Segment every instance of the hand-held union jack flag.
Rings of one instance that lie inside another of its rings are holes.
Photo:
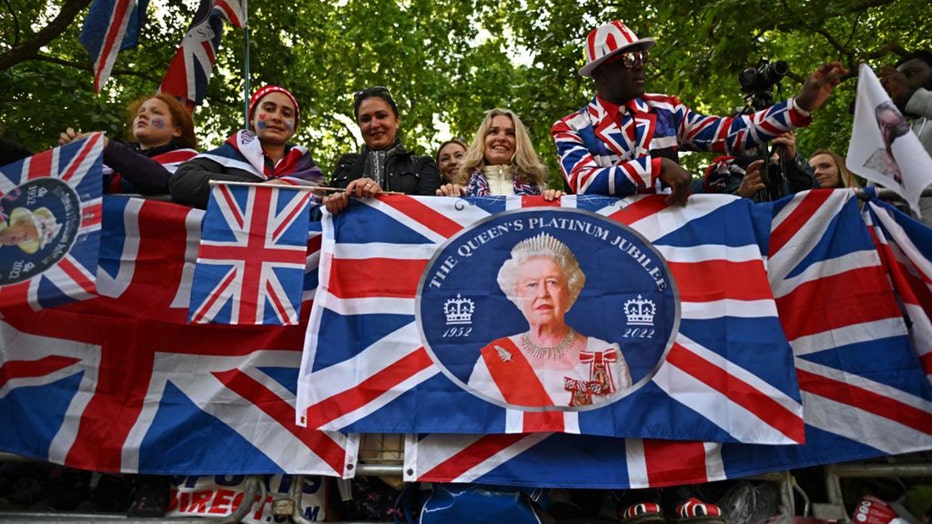
[[[33,309],[42,309],[94,296],[101,222],[102,152],[102,134],[96,133],[84,139],[27,158],[0,168],[0,307],[28,304]]]
[[[148,0],[95,0],[83,25],[79,41],[87,50],[93,61],[94,83],[95,92],[98,93],[109,77],[119,51],[134,47],[138,44],[138,33],[144,21]]]
[[[246,0],[215,0],[214,5],[214,11],[220,11],[222,15],[229,23],[235,27],[240,28],[246,27],[247,23],[247,15]]]
[[[242,1],[215,0],[202,0],[192,22],[166,72],[159,90],[177,97],[187,99],[190,110],[194,105],[200,105],[206,96],[208,84],[220,45],[223,32],[223,21],[226,20],[236,27],[243,27],[246,22],[246,11]]]
[[[304,283],[308,234],[310,192],[277,185],[258,185],[246,186],[219,184],[213,186],[210,201],[205,215],[188,319],[193,323],[256,324],[294,325],[298,323]]]

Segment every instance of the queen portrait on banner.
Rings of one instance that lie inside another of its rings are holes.
[[[495,340],[483,347],[470,375],[468,386],[475,391],[510,405],[526,407],[567,406],[586,406],[607,402],[617,392],[632,385],[631,375],[619,345],[580,333],[565,323],[565,315],[575,302],[585,284],[585,277],[574,254],[567,245],[549,234],[543,233],[518,242],[498,272],[497,282],[505,295],[522,313],[530,327],[527,331]]]

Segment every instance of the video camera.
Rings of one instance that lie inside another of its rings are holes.
[[[790,72],[786,61],[777,61],[771,62],[765,58],[761,58],[755,67],[748,68],[738,74],[738,81],[745,96],[746,105],[742,114],[765,109],[773,105],[773,89],[775,85],[780,92],[779,81]],[[778,166],[770,163],[771,151],[766,144],[762,144],[755,156],[764,161],[761,171],[762,180],[766,187],[757,195],[758,201],[770,201],[775,200],[782,196],[780,192],[785,180],[785,167],[781,161]]]
[[[768,91],[784,77],[789,73],[788,64],[784,61],[769,62],[766,58],[761,58],[757,65],[751,68],[747,68],[738,75],[738,80],[742,91],[750,94]]]

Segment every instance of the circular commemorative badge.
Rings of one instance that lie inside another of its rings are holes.
[[[8,285],[28,280],[46,271],[69,253],[81,226],[81,207],[79,197],[67,183],[54,178],[38,178],[24,183],[0,198],[0,285]]]
[[[583,410],[601,408],[634,392],[652,379],[674,341],[679,326],[680,308],[675,284],[663,257],[638,233],[627,226],[587,211],[558,208],[506,211],[477,222],[449,239],[435,254],[421,277],[416,308],[416,321],[426,349],[446,376],[464,390],[497,405],[524,410]]]

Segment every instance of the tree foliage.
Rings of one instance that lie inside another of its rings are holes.
[[[928,3],[922,0],[716,0],[690,3],[673,0],[603,2],[595,0],[347,0],[339,2],[295,1],[249,3],[249,85],[280,84],[292,89],[301,104],[303,122],[296,141],[307,144],[326,173],[337,155],[361,147],[352,117],[352,93],[370,85],[388,86],[400,105],[405,144],[427,154],[450,135],[471,140],[486,109],[502,106],[516,111],[531,131],[535,147],[551,168],[551,181],[560,179],[549,131],[552,122],[587,103],[593,92],[591,82],[575,73],[582,64],[581,43],[594,24],[621,18],[641,36],[657,37],[649,68],[650,91],[675,94],[696,110],[725,115],[743,104],[736,76],[763,57],[788,61],[792,73],[782,82],[782,96],[793,96],[809,72],[822,62],[840,59],[853,74],[798,138],[803,152],[822,146],[845,152],[852,123],[848,108],[854,97],[856,66],[862,59],[875,66],[891,63],[908,51],[929,47]],[[126,122],[122,108],[132,99],[155,91],[198,5],[192,0],[153,0],[139,48],[121,52],[110,81],[99,96],[93,94],[89,58],[76,40],[91,0],[4,0],[0,27],[0,134],[38,150],[54,145],[58,133],[66,127],[106,130],[112,136],[120,134]],[[244,32],[227,26],[206,102],[195,114],[204,149],[215,145],[244,122]],[[694,154],[686,163],[696,171],[708,157]]]

